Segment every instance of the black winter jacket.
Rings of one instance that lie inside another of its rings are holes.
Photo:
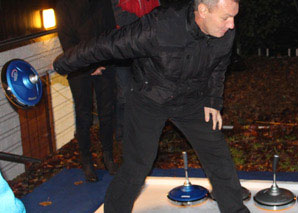
[[[223,37],[219,38],[207,36],[203,33],[195,22],[193,3],[182,6],[178,4],[173,5],[167,8],[159,7],[135,22],[118,30],[113,31],[105,36],[101,36],[94,38],[88,42],[84,42],[57,58],[54,62],[54,67],[57,72],[61,74],[66,74],[80,67],[83,67],[95,62],[113,59],[123,59],[132,58],[133,62],[134,82],[139,93],[144,96],[160,104],[177,105],[181,105],[193,100],[203,100],[204,106],[214,108],[220,110],[223,103],[222,99],[224,78],[226,69],[229,62],[234,36],[234,30],[229,30]]]

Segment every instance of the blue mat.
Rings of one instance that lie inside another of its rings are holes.
[[[103,203],[105,192],[112,178],[106,171],[101,170],[97,170],[97,175],[103,179],[96,183],[88,183],[84,182],[78,185],[73,184],[78,181],[85,180],[82,171],[78,169],[65,169],[45,183],[36,188],[33,192],[23,197],[22,200],[28,213],[38,213],[40,212],[45,213],[49,212],[54,213],[92,213]],[[238,174],[240,179],[261,180],[272,180],[272,172],[246,172],[240,171]],[[154,169],[151,175],[154,176],[184,177],[184,169],[169,169],[165,170],[161,169]],[[277,180],[282,181],[291,181],[298,182],[298,172],[292,173],[285,173],[279,172],[277,176]],[[206,177],[202,169],[189,169],[189,177]],[[42,206],[38,203],[51,200],[52,204],[47,206]]]
[[[96,183],[91,183],[83,182],[82,184],[76,185],[73,183],[84,180],[84,176],[82,171],[78,169],[64,169],[58,174],[45,183],[44,183],[38,187],[32,192],[25,196],[21,199],[23,202],[28,213],[32,212],[33,213],[78,213],[92,213],[103,203],[105,192],[112,178],[106,171],[100,170],[96,171],[98,176],[103,180]],[[39,202],[50,201],[53,203],[51,205],[45,206],[40,205]]]

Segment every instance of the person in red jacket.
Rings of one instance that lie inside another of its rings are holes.
[[[155,8],[159,6],[160,4],[159,0],[119,0],[119,4],[117,6],[122,8],[122,10],[130,12],[135,14],[139,17],[141,17],[146,14],[150,12]]]
[[[115,139],[118,141],[122,141],[123,136],[124,122],[124,113],[126,101],[126,97],[129,92],[132,75],[131,70],[131,66],[132,60],[118,61],[114,67],[116,74],[117,92],[116,115],[117,115],[116,124]],[[124,26],[130,24],[135,21],[140,17],[150,12],[155,8],[159,6],[160,4],[158,0],[144,0],[146,1],[140,0],[111,0],[113,7],[116,24],[117,30]]]

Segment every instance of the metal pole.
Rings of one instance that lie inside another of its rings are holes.
[[[29,157],[18,155],[2,152],[0,152],[0,160],[8,161],[18,163],[23,163],[23,164],[28,162],[37,163],[41,163],[41,160],[39,159]]]

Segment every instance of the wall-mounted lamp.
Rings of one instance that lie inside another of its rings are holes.
[[[42,10],[42,15],[43,25],[45,29],[49,29],[54,27],[56,26],[56,22],[54,9],[44,9],[46,10]]]

